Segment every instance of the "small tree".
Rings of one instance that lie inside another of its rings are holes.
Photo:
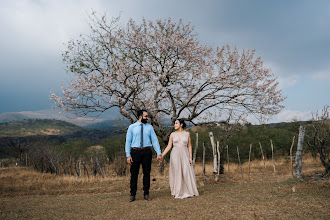
[[[228,143],[227,143],[230,137],[240,130],[242,127],[241,123],[246,123],[246,119],[245,121],[246,115],[242,114],[238,117],[234,117],[233,112],[233,110],[230,110],[227,119],[221,122],[221,128],[219,137],[220,141],[220,169],[219,173],[223,175],[224,169],[224,156],[226,147]]]
[[[32,137],[14,137],[7,140],[7,147],[11,150],[16,152],[17,153],[17,157],[19,160],[19,165],[22,166],[23,160],[23,154],[27,152],[32,145]]]
[[[52,159],[57,157],[57,156],[53,150],[54,147],[52,143],[48,141],[44,140],[41,140],[34,142],[30,150],[31,151],[30,155],[31,163],[36,170],[42,172],[40,173],[47,172],[51,172],[56,171],[56,170],[51,162]]]
[[[322,164],[325,168],[325,172],[328,176],[330,172],[330,129],[329,110],[329,106],[325,106],[323,110],[322,110],[320,115],[318,111],[312,115],[312,122],[309,128],[307,143],[311,150],[318,153]]]
[[[157,134],[166,144],[174,128],[165,129],[162,124],[161,118],[170,118],[173,126],[178,117],[190,122],[195,125],[203,122],[218,121],[228,113],[228,109],[234,109],[234,113],[253,114],[257,117],[270,116],[279,112],[284,107],[280,104],[284,99],[276,78],[269,69],[264,67],[261,57],[255,58],[255,50],[243,50],[240,54],[236,48],[232,49],[229,45],[214,48],[200,44],[193,27],[189,23],[185,25],[181,19],[177,24],[169,18],[165,20],[148,21],[143,19],[141,24],[137,24],[134,20],[130,19],[126,25],[120,26],[119,18],[115,18],[108,22],[106,14],[100,17],[93,11],[89,23],[91,31],[90,35],[81,35],[80,39],[68,41],[67,49],[63,54],[63,60],[67,65],[67,71],[73,73],[78,77],[68,86],[62,86],[63,92],[63,97],[52,93],[50,98],[56,102],[56,106],[68,111],[72,111],[78,115],[85,115],[96,112],[101,113],[116,106],[122,115],[133,123],[136,119],[136,111],[143,108],[148,109],[151,123],[154,127]]]

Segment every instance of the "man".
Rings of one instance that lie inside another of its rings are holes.
[[[131,174],[130,187],[130,197],[129,201],[131,202],[135,201],[135,199],[137,188],[137,183],[140,165],[142,163],[143,175],[143,180],[144,200],[150,201],[151,199],[149,195],[150,183],[150,176],[152,156],[151,145],[157,153],[157,159],[162,160],[161,152],[159,143],[153,127],[147,123],[148,119],[148,112],[145,110],[139,110],[137,113],[138,121],[135,123],[130,125],[127,132],[125,149],[127,161],[131,166],[130,170]]]

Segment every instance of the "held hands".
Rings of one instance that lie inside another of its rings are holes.
[[[162,161],[163,160],[163,156],[161,155],[157,155],[157,160]]]

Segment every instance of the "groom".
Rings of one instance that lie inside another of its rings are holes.
[[[162,160],[161,152],[159,143],[153,127],[147,123],[148,119],[148,112],[145,110],[139,110],[137,113],[138,121],[135,123],[130,125],[127,131],[125,149],[127,161],[131,166],[130,170],[131,174],[130,185],[130,196],[129,201],[131,202],[135,201],[135,199],[137,188],[137,183],[140,165],[142,163],[143,175],[143,180],[144,200],[150,201],[151,199],[149,195],[150,181],[150,176],[152,156],[151,145],[157,153],[157,159]]]

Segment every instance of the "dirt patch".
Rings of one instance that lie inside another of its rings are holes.
[[[47,135],[57,135],[61,133],[62,132],[58,129],[52,129],[48,128],[50,129],[41,130],[41,133]]]

